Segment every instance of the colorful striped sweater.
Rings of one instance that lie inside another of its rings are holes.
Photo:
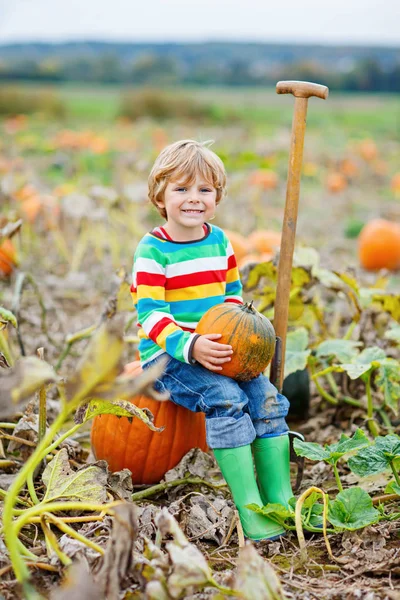
[[[139,333],[139,350],[141,363],[144,364],[165,352],[183,362],[192,363],[192,347],[198,336],[194,331],[199,320],[208,309],[217,304],[228,301],[242,303],[242,287],[234,253],[231,244],[222,229],[205,223],[205,236],[201,239],[188,242],[174,242],[161,226],[145,235],[139,243],[134,255],[133,280],[131,288],[132,297],[137,310]]]

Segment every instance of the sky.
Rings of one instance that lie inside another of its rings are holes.
[[[21,41],[48,41],[55,42],[88,39],[140,42],[147,41],[205,42],[211,40],[324,43],[335,44],[400,45],[400,0],[183,0],[0,0],[0,44]]]

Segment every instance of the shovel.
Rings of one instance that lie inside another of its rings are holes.
[[[291,94],[295,97],[288,172],[286,197],[278,269],[277,290],[275,302],[273,325],[277,336],[275,353],[271,365],[270,380],[281,393],[283,385],[286,339],[288,319],[291,276],[296,230],[304,141],[308,103],[308,99],[313,96],[323,99],[328,98],[329,90],[326,86],[309,82],[295,81],[279,81],[276,86],[276,93],[281,94]],[[293,441],[296,437],[304,439],[301,434],[289,431],[291,458],[298,466],[297,477],[294,491],[297,491],[301,483],[304,467],[304,458],[296,455],[293,450]]]

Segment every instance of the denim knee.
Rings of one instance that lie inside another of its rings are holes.
[[[243,382],[239,385],[249,397],[249,402],[247,408],[258,437],[269,433],[275,435],[287,432],[289,429],[285,419],[288,413],[289,407],[289,402],[285,396],[279,393],[277,389],[269,380],[266,376],[262,375],[248,382]]]

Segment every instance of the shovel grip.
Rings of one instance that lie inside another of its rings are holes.
[[[313,83],[309,82],[297,81],[281,81],[276,84],[276,92],[279,94],[291,94],[296,97],[303,98],[308,98],[314,96],[322,99],[326,99],[329,94],[329,88],[323,85]]]

